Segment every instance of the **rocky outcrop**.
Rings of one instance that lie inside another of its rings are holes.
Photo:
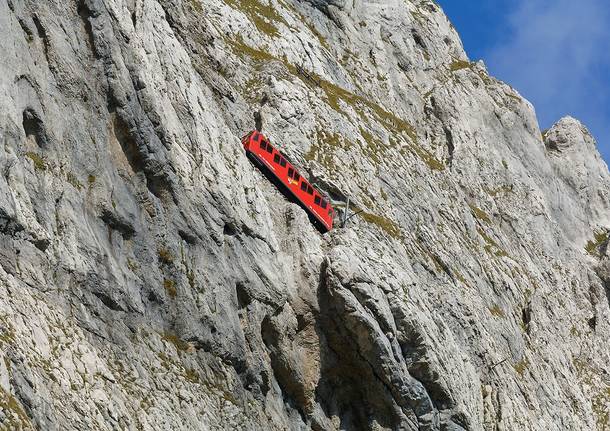
[[[376,2],[268,0],[82,0],[70,2],[0,2],[0,128],[3,140],[0,155],[0,422],[6,429],[251,429],[524,430],[605,429],[610,418],[610,307],[608,253],[610,175],[587,129],[568,117],[542,135],[532,106],[509,86],[488,75],[483,63],[470,63],[452,26],[434,1]],[[239,137],[258,126],[341,210],[348,196],[359,214],[345,227],[320,236],[300,208],[288,202],[243,155]]]

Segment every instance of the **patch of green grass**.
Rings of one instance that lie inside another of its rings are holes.
[[[338,149],[349,150],[353,145],[353,143],[340,134],[330,132],[319,128],[316,132],[316,137],[307,153],[304,156],[307,161],[315,160],[321,164],[331,172],[335,172],[337,168],[334,158],[334,154]]]
[[[166,370],[170,370],[172,367],[172,363],[173,361],[163,352],[158,352],[157,355],[160,360],[161,364]]]
[[[589,387],[588,391],[591,404],[592,410],[596,417],[597,427],[600,430],[606,430],[610,424],[610,411],[608,407],[610,404],[610,386],[602,382],[602,387],[596,386],[595,381],[599,379],[601,372],[593,368],[589,362],[585,358],[573,358],[573,363],[581,381]]]
[[[445,169],[445,165],[440,161],[426,149],[418,145],[412,145],[411,148],[419,157],[431,170],[442,171]]]
[[[314,25],[310,23],[305,19],[303,15],[301,15],[302,21],[316,37],[318,40],[321,46],[330,51],[330,47],[328,42],[326,38],[316,29]]]
[[[15,342],[15,333],[14,329],[10,326],[3,325],[0,329],[0,343],[3,344],[11,344]]]
[[[597,425],[599,430],[607,430],[610,423],[610,410],[608,407],[610,404],[610,386],[608,386],[604,389],[600,390],[598,394],[592,399],[592,407],[593,411],[596,416]]]
[[[190,3],[192,7],[195,11],[199,13],[203,12],[203,8],[199,0],[190,0]]]
[[[418,141],[417,134],[414,127],[394,114],[384,109],[379,105],[370,101],[365,100],[364,103],[368,107],[374,112],[377,120],[381,123],[389,130],[399,134],[406,134],[414,144]]]
[[[453,72],[454,72],[468,68],[472,68],[473,64],[471,62],[462,60],[455,60],[449,65],[449,69]]]
[[[496,304],[495,304],[491,307],[489,307],[489,310],[491,314],[495,317],[505,318],[505,314],[504,312],[500,306]]]
[[[158,258],[160,262],[165,264],[169,264],[173,263],[174,259],[174,257],[172,253],[167,249],[168,248],[162,247],[158,249]]]
[[[177,295],[176,282],[170,279],[164,279],[163,285],[166,292],[169,297],[173,299],[176,298]]]
[[[138,263],[128,257],[127,259],[127,265],[129,269],[133,272],[134,272],[139,269]]]
[[[411,14],[415,20],[416,20],[421,24],[425,24],[427,25],[429,21],[428,22],[429,19],[417,9],[412,11],[411,10]]]
[[[529,361],[527,359],[523,358],[522,360],[515,364],[513,366],[518,375],[522,378],[523,378],[525,372],[529,365]]]
[[[183,340],[181,339],[175,334],[168,332],[164,332],[161,336],[162,339],[170,343],[175,347],[178,352],[186,352],[189,348],[189,344]]]
[[[485,222],[485,223],[490,224],[492,223],[490,218],[487,213],[482,210],[479,208],[471,204],[469,204],[469,206],[473,215],[478,219]]]
[[[192,383],[199,383],[200,381],[199,375],[196,370],[188,368],[187,367],[184,371],[184,376],[186,380]]]
[[[71,184],[75,189],[80,190],[81,190],[83,186],[77,178],[72,172],[68,172],[66,176],[66,178],[67,182]]]
[[[490,86],[494,82],[492,78],[484,71],[483,70],[479,70],[477,71],[480,78],[482,80],[486,86]]]
[[[590,241],[586,244],[585,249],[588,253],[595,256],[600,255],[598,250],[603,244],[609,240],[609,232],[601,231],[594,234],[594,239]]]
[[[503,93],[509,98],[516,101],[520,103],[522,100],[521,98],[513,94],[507,92]]]
[[[477,228],[477,231],[482,238],[483,238],[486,243],[484,247],[485,251],[497,257],[505,257],[509,254],[503,249],[488,235],[480,228]]]
[[[27,152],[25,155],[32,160],[33,163],[36,170],[44,171],[48,168],[46,162],[43,157],[38,154],[34,152]]]
[[[254,61],[258,63],[263,64],[272,61],[282,61],[271,54],[263,50],[252,47],[245,43],[241,37],[233,39],[229,39],[228,42],[231,48],[235,54],[241,57],[246,56],[250,58]]]
[[[347,114],[341,109],[340,101],[354,108],[359,115],[366,121],[368,120],[363,109],[368,108],[374,119],[380,123],[387,129],[397,134],[406,134],[413,142],[417,142],[417,135],[413,126],[392,113],[384,109],[383,107],[371,100],[370,96],[363,96],[355,94],[350,91],[322,78],[315,74],[311,73],[316,81],[325,94],[326,101],[332,109],[347,116]]]
[[[470,285],[465,278],[461,273],[461,272],[455,269],[454,268],[453,272],[458,280],[459,281],[464,285],[469,288],[471,287]]]
[[[380,157],[384,157],[386,152],[386,147],[380,139],[378,139],[366,130],[360,127],[360,134],[364,140],[366,145],[363,152],[378,165],[381,161]]]
[[[277,23],[282,23],[287,26],[288,26],[287,22],[277,12],[268,0],[224,0],[233,9],[242,11],[256,27],[261,32],[273,38],[279,36],[279,31],[277,27]]]
[[[20,403],[16,400],[14,396],[1,387],[0,388],[0,408],[4,413],[4,419],[2,425],[2,429],[13,430],[33,429],[33,427],[30,420],[23,409]]]
[[[386,233],[393,238],[397,239],[401,239],[403,236],[400,227],[396,223],[389,219],[385,217],[380,216],[366,212],[363,212],[359,214],[366,222],[374,224],[381,228]]]

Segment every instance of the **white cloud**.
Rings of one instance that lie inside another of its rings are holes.
[[[580,119],[592,129],[607,157],[610,158],[610,83],[610,3],[606,0],[519,0],[518,6],[509,18],[510,33],[486,56],[488,65],[493,73],[515,87],[536,106],[542,127],[547,127],[562,116],[570,114]]]

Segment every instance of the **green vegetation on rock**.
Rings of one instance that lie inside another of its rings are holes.
[[[31,422],[20,404],[12,394],[8,393],[5,389],[0,386],[0,411],[2,411],[2,429],[11,430],[16,430],[33,429]]]
[[[168,296],[173,299],[176,298],[177,294],[176,284],[175,281],[165,278],[163,284],[164,288]]]
[[[189,348],[189,344],[185,341],[181,339],[175,334],[168,332],[164,332],[161,336],[162,339],[170,343],[175,347],[178,352],[186,352]]]
[[[505,314],[504,312],[499,305],[495,304],[493,306],[489,308],[490,313],[495,317],[505,318]]]
[[[456,60],[451,63],[449,67],[452,72],[454,72],[468,68],[472,68],[473,64],[471,62],[462,60]]]
[[[75,189],[80,190],[81,190],[83,186],[77,178],[71,171],[66,174],[66,178],[67,182],[71,184]]]
[[[523,378],[524,374],[527,369],[529,365],[529,361],[527,359],[523,358],[522,360],[518,362],[513,366],[518,375],[522,378]]]
[[[47,169],[47,165],[43,157],[38,154],[34,152],[27,152],[25,155],[32,160],[33,163],[36,170],[38,170],[43,171]]]
[[[158,255],[159,261],[165,264],[170,264],[174,261],[174,257],[171,252],[167,248],[163,247],[158,248]]]
[[[471,204],[469,204],[472,213],[477,219],[482,221],[488,224],[491,224],[491,220],[488,214],[476,206]]]
[[[505,257],[509,254],[503,249],[488,235],[481,228],[477,228],[477,231],[482,238],[483,238],[486,243],[484,247],[485,251],[494,256],[499,257]]]
[[[594,239],[587,242],[585,249],[589,254],[594,255],[599,255],[598,249],[605,243],[609,240],[609,232],[605,232],[601,231],[594,234]]]
[[[366,222],[374,224],[381,228],[385,232],[390,236],[395,239],[401,239],[403,236],[400,227],[396,223],[389,219],[385,217],[380,216],[366,212],[362,212],[360,215]]]
[[[200,0],[190,0],[190,3],[193,8],[196,12],[203,12],[203,8],[200,2]]]
[[[256,27],[261,32],[271,37],[275,37],[279,36],[279,31],[277,27],[277,23],[282,23],[287,26],[288,26],[287,22],[278,14],[276,8],[272,6],[270,2],[266,0],[225,0],[228,5],[234,9],[242,11]]]

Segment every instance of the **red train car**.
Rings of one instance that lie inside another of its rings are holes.
[[[302,177],[294,166],[288,162],[281,152],[272,146],[262,133],[256,131],[252,131],[241,139],[247,155],[281,183],[292,196],[307,212],[321,231],[326,232],[332,230],[335,211],[331,205],[306,179]]]

